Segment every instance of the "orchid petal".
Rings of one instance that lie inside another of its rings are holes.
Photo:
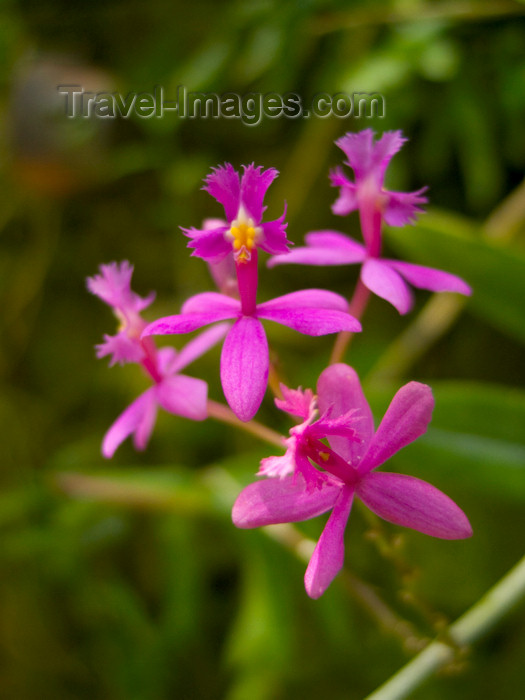
[[[138,447],[140,449],[144,448],[153,426],[152,417],[154,423],[156,402],[155,393],[156,389],[155,385],[142,394],[131,404],[124,411],[111,426],[104,437],[102,445],[102,453],[104,457],[111,458],[121,443],[129,436],[137,431],[142,424],[142,432]]]
[[[351,262],[359,262],[364,260],[366,256],[366,250],[364,246],[343,233],[331,230],[325,230],[323,231],[314,231],[310,232],[305,235],[305,241],[308,246],[322,247],[336,249],[349,260],[352,258]]]
[[[337,167],[330,175],[331,184],[335,187],[340,187],[339,195],[336,201],[332,204],[331,208],[333,213],[340,216],[345,216],[351,212],[359,209],[358,190],[356,184],[347,179],[341,168]]]
[[[163,409],[173,414],[185,417],[192,420],[200,421],[207,418],[207,398],[208,388],[207,383],[203,380],[183,375],[178,375],[165,378],[157,387],[157,398],[158,402]]]
[[[367,450],[374,434],[374,423],[372,413],[362,390],[358,376],[353,368],[345,364],[340,363],[329,366],[321,374],[317,383],[318,406],[322,416],[328,412],[331,419],[355,411],[356,420],[351,423],[356,430],[361,442],[339,437],[330,437],[329,443],[337,453],[356,468]]]
[[[399,273],[413,286],[436,292],[455,292],[469,296],[472,292],[472,288],[459,277],[450,273],[436,269],[428,267],[405,262],[401,262],[393,260],[384,260],[388,265]]]
[[[233,523],[240,528],[248,529],[273,524],[303,521],[325,513],[333,507],[341,491],[341,487],[328,483],[323,483],[320,488],[308,489],[301,476],[289,476],[284,478],[269,478],[251,484],[241,491],[233,507],[232,514]]]
[[[225,163],[225,165],[216,168],[212,168],[212,173],[205,178],[205,184],[203,188],[223,206],[225,211],[226,217],[230,223],[236,218],[240,203],[240,184],[239,175],[230,163]]]
[[[279,173],[276,169],[272,168],[262,171],[262,166],[255,167],[253,163],[247,166],[243,166],[244,172],[241,179],[240,192],[240,200],[244,206],[256,223],[261,222],[263,211],[263,201],[268,188]]]
[[[334,142],[345,154],[347,158],[347,163],[354,171],[357,180],[367,175],[372,167],[372,154],[374,147],[373,137],[374,133],[371,128],[355,133],[348,133]]]
[[[366,260],[361,270],[361,278],[364,285],[374,293],[390,303],[402,314],[408,313],[412,306],[412,296],[408,287],[400,275],[384,262],[374,258]]]
[[[288,250],[291,244],[286,237],[286,231],[287,225],[284,221],[286,213],[286,208],[284,214],[278,219],[260,224],[263,232],[263,237],[258,243],[258,247],[271,254],[285,254]]]
[[[229,310],[232,314],[231,318],[241,311],[241,305],[239,301],[223,294],[215,292],[204,292],[195,295],[187,299],[181,307],[182,314],[191,313],[205,313],[212,311]]]
[[[382,192],[386,199],[386,205],[383,214],[385,222],[389,225],[398,227],[414,223],[417,215],[425,212],[418,205],[427,203],[427,198],[420,195],[428,189],[425,187],[421,189],[410,193],[394,192]]]
[[[135,449],[141,451],[145,449],[148,443],[155,424],[157,413],[157,387],[154,387],[155,390],[153,399],[149,401],[146,407],[146,410],[133,435],[133,442]]]
[[[369,471],[382,464],[394,454],[404,447],[412,442],[425,433],[431,419],[434,403],[431,388],[424,384],[417,382],[410,382],[399,389],[393,398],[374,436],[364,457],[359,469],[361,473]]]
[[[287,387],[281,383],[280,387],[283,398],[275,398],[275,403],[277,408],[290,414],[306,420],[311,417],[315,409],[315,399],[312,390],[308,389],[304,391],[300,388],[296,390]]]
[[[357,319],[345,312],[324,307],[318,308],[308,307],[300,308],[266,308],[261,311],[259,306],[257,313],[259,317],[276,322],[291,328],[301,333],[312,336],[319,336],[344,331],[357,332],[361,331],[361,325]]]
[[[107,264],[103,264],[99,266],[100,273],[86,280],[88,290],[99,297],[108,305],[118,309],[124,314],[133,313],[138,313],[151,304],[155,297],[155,293],[151,292],[147,297],[143,298],[131,290],[131,279],[134,267],[126,260],[119,263],[114,262]]]
[[[424,481],[411,476],[389,473],[374,472],[366,476],[358,486],[357,495],[373,512],[389,522],[416,530],[425,534],[444,539],[463,539],[472,535],[472,529],[466,515],[451,499],[438,489]]]
[[[191,239],[187,246],[193,249],[192,255],[199,257],[211,263],[215,263],[220,261],[232,251],[232,243],[224,236],[229,230],[229,226],[221,225],[218,228],[201,230],[193,228],[186,229],[181,227],[182,232]]]
[[[384,178],[384,174],[392,158],[401,148],[407,139],[403,137],[402,132],[399,130],[395,131],[384,132],[383,134],[373,146],[373,152],[371,155],[372,167],[377,170],[377,181],[382,182]]]
[[[168,375],[174,374],[176,370],[178,353],[173,347],[167,346],[156,350],[156,368],[161,377]],[[143,341],[147,343],[151,341]]]
[[[319,598],[325,591],[343,566],[344,558],[344,533],[351,509],[354,493],[347,487],[342,490],[309,562],[304,579],[307,594],[314,599]]]
[[[229,323],[221,323],[205,331],[190,341],[177,353],[173,362],[170,366],[170,373],[174,373],[179,371],[204,354],[222,339],[223,339],[230,327]]]
[[[153,322],[146,327],[142,334],[142,338],[152,335],[179,334],[189,333],[212,323],[229,319],[234,318],[235,314],[226,309],[200,313],[185,313],[161,318]]]
[[[260,467],[256,475],[265,476],[273,478],[283,478],[295,472],[296,466],[296,457],[295,444],[288,449],[284,455],[280,456],[271,456],[261,460]]]
[[[287,294],[257,305],[257,312],[276,309],[283,310],[292,310],[301,307],[310,307],[330,309],[335,309],[341,311],[348,311],[348,302],[340,295],[330,291],[315,289],[306,289]]]
[[[268,261],[267,266],[272,267],[282,264],[300,264],[321,266],[326,265],[344,265],[364,261],[366,254],[364,247],[340,234],[319,232],[308,234],[305,238],[308,245],[304,247],[298,247],[286,254],[275,256]],[[344,245],[340,240],[336,240],[336,234],[338,239],[344,239]]]
[[[98,359],[111,354],[109,365],[110,367],[117,363],[123,365],[126,363],[139,363],[144,357],[144,350],[136,338],[130,338],[126,331],[122,331],[114,336],[104,334],[104,342],[95,346],[96,350],[96,355]]]
[[[269,366],[269,357],[267,340],[261,322],[252,317],[242,317],[236,321],[226,337],[221,356],[221,380],[224,394],[229,405],[237,417],[243,421],[248,421],[255,415],[262,401],[267,387]]]
[[[142,337],[157,334],[178,334],[190,332],[214,322],[235,318],[240,312],[240,301],[215,292],[205,292],[189,298],[183,305],[181,314],[161,318],[148,325],[144,331]]]

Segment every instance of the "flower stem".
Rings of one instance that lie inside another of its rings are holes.
[[[366,698],[366,700],[401,700],[409,695],[437,670],[456,658],[459,650],[466,645],[475,641],[492,628],[508,611],[525,597],[525,556],[512,569],[469,610],[447,629],[444,638],[450,640],[451,644],[436,640],[428,646],[403,668],[378,689]]]
[[[373,588],[345,568],[339,575],[346,589],[381,627],[386,632],[401,639],[406,649],[410,651],[419,651],[428,640],[420,636],[411,623],[398,616],[376,593]],[[266,535],[281,544],[295,555],[302,562],[308,564],[315,547],[315,542],[304,536],[292,523],[276,524],[261,528]]]
[[[366,286],[362,283],[361,279],[359,279],[349,304],[349,313],[359,320],[360,320],[367,306],[370,296],[370,292]],[[330,365],[342,361],[348,348],[354,333],[347,331],[342,331],[337,335],[332,352],[330,360]]]
[[[232,425],[256,436],[262,440],[276,446],[283,448],[283,439],[280,434],[270,428],[261,424],[254,420],[244,422],[237,418],[233,412],[225,405],[208,399],[207,406],[208,412],[208,416],[224,423]]]

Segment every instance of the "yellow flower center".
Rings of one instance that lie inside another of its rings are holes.
[[[226,235],[232,242],[236,261],[244,262],[251,260],[251,252],[256,246],[257,241],[261,233],[261,229],[255,226],[253,219],[249,218],[241,205],[237,217],[233,222],[230,229]]]

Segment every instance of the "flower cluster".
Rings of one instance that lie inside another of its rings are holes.
[[[244,489],[235,502],[232,515],[234,524],[241,528],[251,528],[272,524],[302,521],[332,511],[311,558],[305,576],[305,586],[309,597],[316,598],[322,595],[342,566],[344,555],[344,532],[354,497],[359,498],[374,512],[385,520],[443,539],[457,539],[469,537],[472,533],[467,517],[451,499],[430,484],[413,477],[392,473],[378,473],[374,471],[399,450],[416,439],[426,431],[434,405],[430,387],[412,381],[397,391],[376,433],[370,408],[362,392],[357,374],[350,366],[335,363],[324,370],[318,381],[317,404],[320,416],[315,422],[315,399],[311,393],[299,396],[282,387],[287,400],[276,404],[284,411],[304,418],[304,423],[291,429],[285,457],[264,459],[259,473],[272,477],[252,484]]]
[[[139,363],[153,384],[116,419],[103,440],[102,455],[111,457],[120,443],[131,434],[138,449],[144,449],[153,429],[157,407],[192,420],[204,420],[209,414],[208,386],[204,380],[179,374],[183,368],[222,340],[220,375],[223,392],[232,413],[243,422],[252,421],[264,398],[269,378],[269,349],[263,321],[272,321],[311,336],[361,331],[361,322],[348,311],[357,307],[330,290],[310,289],[295,291],[270,300],[258,301],[258,249],[270,254],[268,268],[290,263],[313,265],[362,264],[359,286],[389,301],[402,314],[409,312],[413,302],[408,284],[429,290],[471,294],[468,284],[451,273],[381,257],[383,225],[400,226],[414,222],[426,200],[423,189],[409,193],[388,191],[384,184],[387,165],[405,141],[400,132],[387,132],[375,142],[372,130],[348,134],[335,143],[346,155],[345,165],[353,170],[353,181],[339,167],[330,174],[332,185],[340,189],[332,212],[342,216],[358,211],[364,245],[332,229],[307,233],[305,246],[292,249],[286,235],[285,212],[276,220],[263,222],[265,196],[278,171],[247,165],[241,175],[229,164],[212,169],[203,187],[224,209],[225,219],[206,219],[200,228],[183,228],[193,255],[207,261],[219,291],[200,293],[184,301],[179,313],[147,323],[140,314],[153,302],[153,294],[143,299],[130,289],[133,268],[126,262],[101,265],[99,274],[87,280],[88,288],[113,309],[120,322],[119,332],[97,347],[97,357],[110,356],[110,363]],[[391,456],[426,432],[434,404],[430,386],[411,381],[396,393],[377,431],[355,370],[344,363],[330,364],[319,376],[316,396],[311,390],[291,389],[281,384],[282,397],[275,400],[277,408],[301,420],[283,441],[286,454],[262,459],[258,480],[243,490],[233,506],[233,523],[240,528],[301,521],[332,511],[306,570],[305,587],[312,599],[322,595],[343,565],[345,528],[354,498],[358,498],[377,515],[390,522],[439,538],[456,539],[471,536],[470,524],[460,508],[438,489],[414,477],[377,471]],[[178,352],[168,346],[158,350],[151,336],[189,334],[210,325]],[[365,304],[361,303],[356,316],[363,314]]]
[[[340,265],[362,263],[360,278],[363,284],[372,292],[390,302],[403,315],[412,309],[413,301],[407,282],[416,287],[436,292],[447,291],[470,295],[471,289],[462,279],[447,272],[419,265],[381,258],[383,221],[391,226],[402,226],[413,221],[421,210],[419,206],[427,201],[423,195],[424,189],[409,193],[391,192],[384,188],[385,171],[391,159],[405,141],[400,132],[387,132],[377,142],[373,142],[373,132],[369,129],[357,134],[347,134],[336,142],[348,159],[344,162],[354,170],[355,182],[349,181],[340,167],[330,174],[332,185],[339,188],[339,196],[332,208],[334,214],[345,216],[356,209],[359,213],[364,245],[357,242],[340,232],[331,230],[311,232],[305,236],[307,246],[295,249],[286,255],[277,255],[269,261],[270,266],[293,263],[308,265]]]

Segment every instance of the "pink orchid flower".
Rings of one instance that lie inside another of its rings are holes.
[[[305,588],[310,597],[317,598],[322,595],[343,566],[344,554],[344,534],[354,497],[360,498],[375,514],[388,521],[441,539],[463,539],[473,534],[466,515],[450,498],[430,484],[414,477],[393,473],[379,473],[374,470],[401,449],[425,433],[431,418],[434,402],[430,387],[416,382],[407,383],[395,395],[378,429],[374,431],[373,417],[354,369],[344,364],[335,364],[324,370],[319,379],[317,404],[322,417],[313,422],[312,396],[285,395],[285,401],[280,404],[283,410],[303,418],[304,422],[292,429],[285,456],[263,460],[260,473],[274,476],[249,485],[241,492],[233,506],[232,519],[237,528],[251,528],[280,523],[297,522],[315,517],[331,510],[331,514],[313,553],[305,574]],[[320,441],[328,438],[328,445]],[[317,470],[312,463],[322,468]]]
[[[258,247],[272,254],[287,252],[289,243],[286,238],[285,212],[279,219],[264,223],[262,217],[265,209],[263,202],[267,189],[278,174],[278,170],[271,168],[263,171],[261,166],[256,167],[252,164],[244,167],[242,178],[230,163],[214,168],[212,173],[205,179],[204,189],[224,207],[226,222],[217,221],[214,227],[206,227],[201,230],[195,228],[181,229],[191,240],[187,246],[194,249],[192,254],[210,262],[217,262],[232,253],[237,262],[249,261]]]
[[[372,292],[388,301],[403,315],[413,307],[413,297],[408,284],[435,292],[447,291],[470,295],[472,290],[462,279],[450,273],[428,267],[381,257],[383,221],[392,226],[401,226],[414,222],[416,215],[422,211],[419,206],[427,201],[422,194],[426,188],[410,193],[392,192],[384,188],[385,171],[391,159],[405,141],[400,131],[386,132],[378,141],[374,142],[374,133],[370,128],[356,134],[349,133],[335,142],[347,156],[346,164],[354,170],[355,182],[349,181],[340,167],[331,174],[332,185],[340,188],[340,194],[332,208],[334,214],[345,215],[355,210],[359,212],[365,246],[340,232],[328,230],[310,232],[305,236],[306,246],[272,257],[268,263],[269,267],[284,264],[325,265],[340,265],[362,263],[360,277],[363,284]]]
[[[204,420],[207,416],[207,385],[205,381],[180,374],[181,370],[203,354],[224,337],[230,324],[221,324],[210,329],[194,339],[178,352],[168,347],[158,350],[150,337],[142,340],[140,336],[147,325],[139,313],[153,301],[154,293],[143,299],[133,292],[130,287],[133,268],[126,260],[119,264],[115,263],[100,266],[100,274],[87,279],[88,289],[111,307],[122,324],[116,336],[105,336],[105,342],[97,347],[97,357],[111,355],[110,364],[132,362],[140,364],[154,384],[139,396],[117,419],[108,430],[103,440],[102,455],[108,458],[112,457],[118,447],[128,436],[133,435],[135,449],[144,450],[154,427],[158,406],[173,414],[196,420]]]
[[[240,420],[248,421],[255,415],[262,401],[267,387],[269,367],[269,353],[266,335],[260,319],[270,320],[294,329],[301,333],[312,336],[319,336],[338,332],[344,330],[356,332],[361,330],[361,325],[354,317],[347,313],[348,305],[344,298],[330,291],[311,289],[294,292],[259,304],[255,304],[255,297],[249,306],[245,297],[240,300],[214,292],[198,294],[185,301],[180,314],[162,318],[148,325],[142,334],[143,338],[156,334],[176,334],[187,333],[212,323],[229,319],[235,320],[224,341],[221,357],[221,381],[225,397],[230,407]]]

